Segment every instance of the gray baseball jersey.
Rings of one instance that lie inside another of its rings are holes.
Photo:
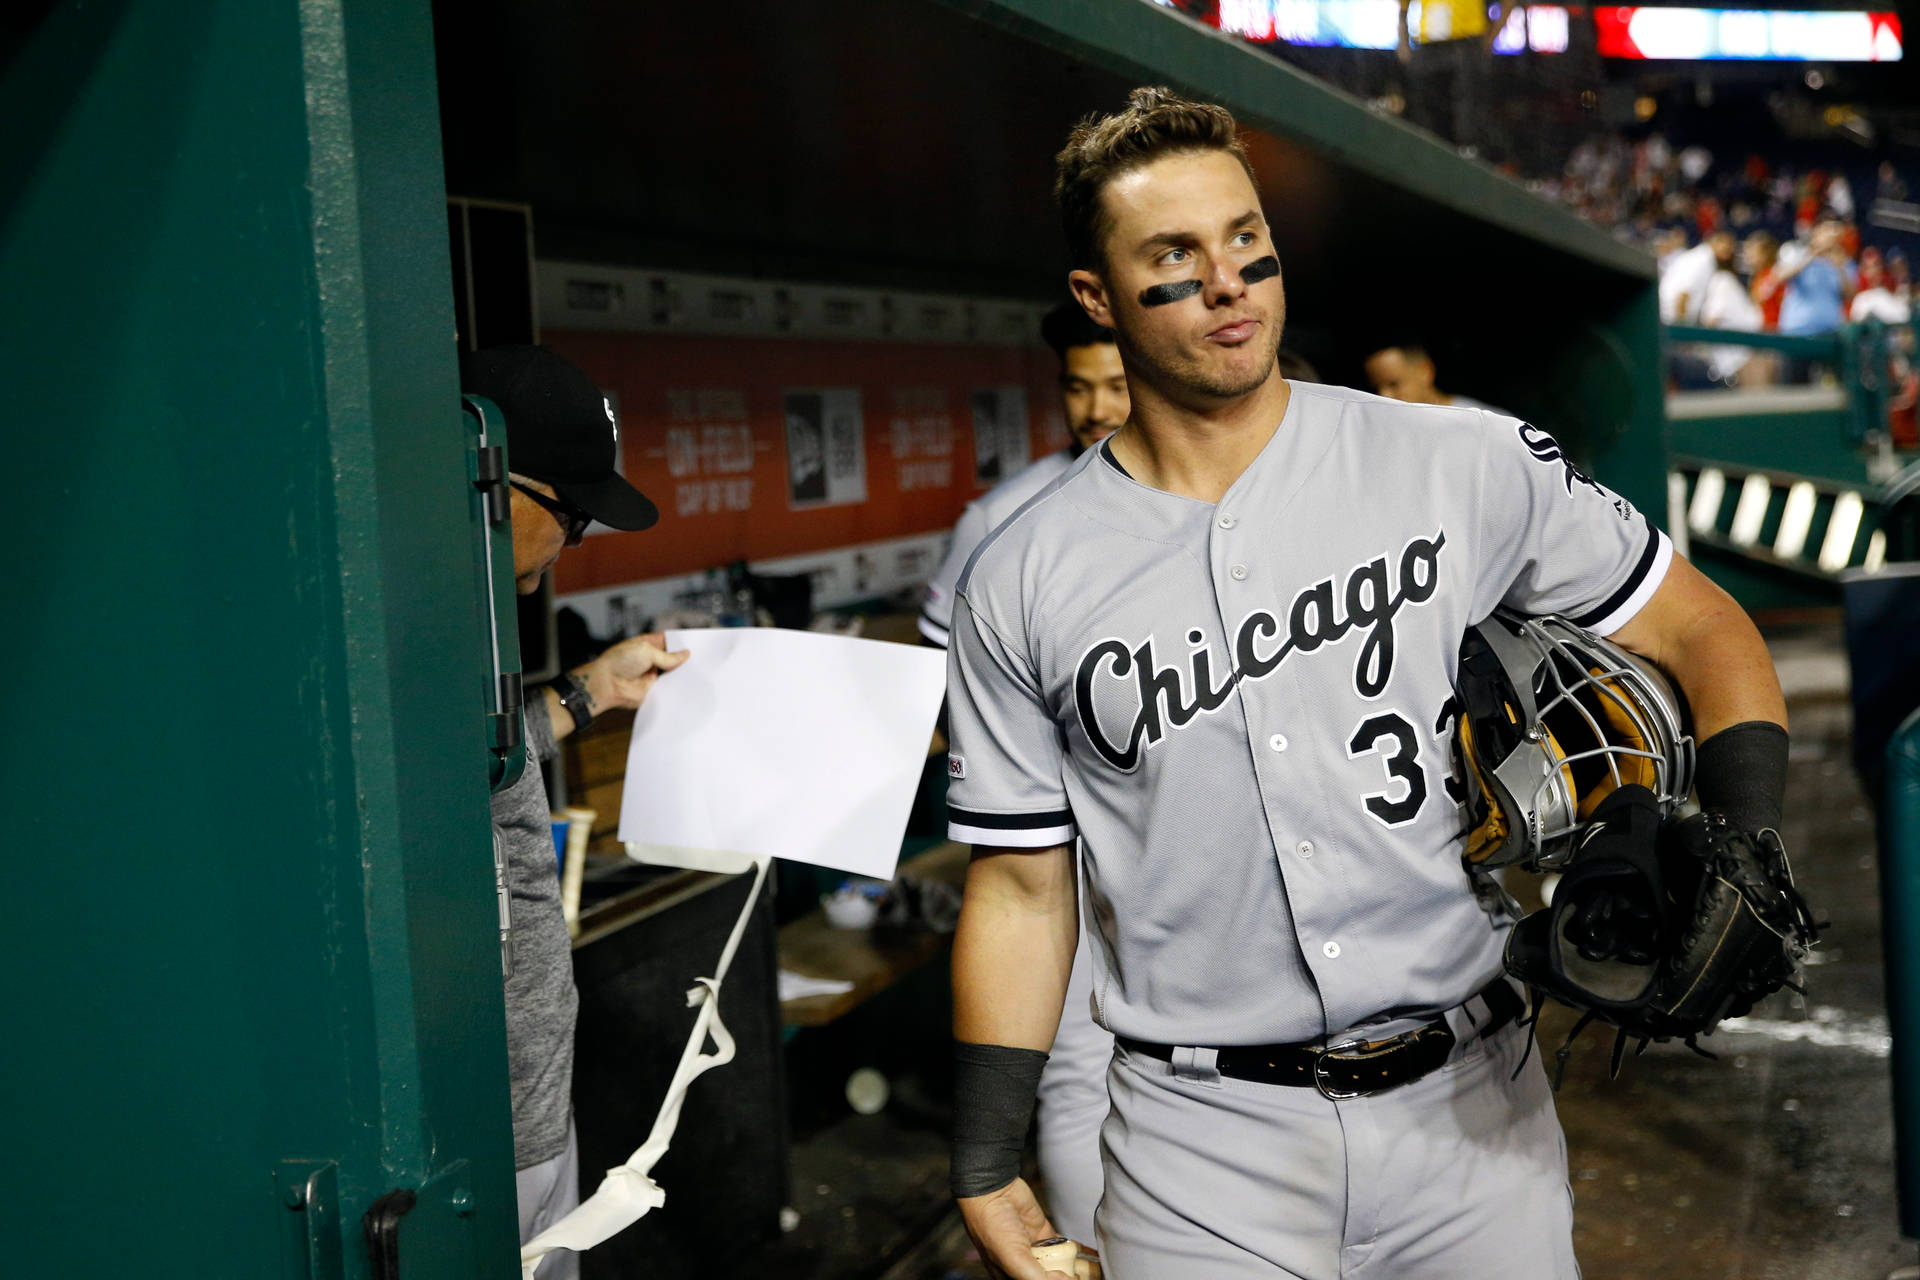
[[[1451,395],[1450,400],[1450,407],[1477,409],[1484,410],[1507,417],[1507,411],[1498,407],[1472,397],[1461,395]]]
[[[1624,500],[1578,471],[1543,430],[1480,410],[1410,405],[1340,388],[1296,383],[1274,438],[1215,506],[1135,482],[1104,446],[1092,450],[984,542],[963,574],[951,628],[949,834],[974,843],[1037,849],[1083,839],[1097,1018],[1112,1031],[1152,1042],[1211,1045],[1304,1041],[1368,1022],[1455,1007],[1499,971],[1503,926],[1479,907],[1461,865],[1462,825],[1450,774],[1451,682],[1464,630],[1499,606],[1563,614],[1604,635],[1630,619],[1654,593],[1673,554],[1665,537]]]
[[[1075,455],[1070,447],[1049,454],[1016,473],[967,505],[955,526],[945,559],[927,586],[926,598],[918,623],[921,633],[930,641],[945,648],[948,642],[954,596],[960,576],[980,542],[1008,517],[1070,467]]]

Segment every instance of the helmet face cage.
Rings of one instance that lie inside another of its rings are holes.
[[[1639,784],[1653,791],[1666,813],[1688,796],[1692,788],[1693,752],[1683,701],[1665,676],[1649,663],[1555,616],[1531,618],[1500,611],[1471,631],[1463,651],[1460,684],[1463,705],[1459,739],[1469,790],[1469,861],[1488,868],[1520,863],[1546,870],[1564,864],[1587,817],[1604,796],[1623,785]]]

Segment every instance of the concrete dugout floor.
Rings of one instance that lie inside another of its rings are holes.
[[[1557,1103],[1568,1138],[1576,1212],[1576,1247],[1587,1280],[1877,1280],[1916,1260],[1916,1249],[1897,1236],[1875,848],[1870,814],[1849,762],[1846,667],[1838,624],[1771,630],[1768,637],[1789,696],[1794,735],[1786,837],[1817,917],[1832,923],[1808,973],[1808,997],[1784,993],[1707,1040],[1718,1062],[1669,1044],[1628,1059],[1619,1081],[1606,1080],[1611,1039],[1592,1028],[1574,1047]],[[828,1102],[815,1110],[796,1139],[793,1194],[800,1224],[771,1249],[757,1275],[933,1280],[982,1275],[952,1215],[943,1209],[945,1073],[937,1067],[924,1078],[907,1069],[896,1076],[895,1099],[879,1116],[856,1116]],[[1557,1008],[1543,1018],[1539,1050],[1551,1058],[1574,1018]]]
[[[1655,1045],[1607,1082],[1608,1041],[1593,1032],[1576,1045],[1558,1103],[1568,1140],[1576,1208],[1576,1249],[1588,1280],[1651,1280],[1658,1276],[1714,1280],[1879,1280],[1916,1255],[1897,1235],[1876,855],[1871,815],[1850,763],[1846,665],[1838,625],[1768,632],[1788,699],[1793,736],[1785,835],[1798,877],[1819,919],[1831,923],[1806,973],[1807,997],[1785,991],[1705,1041],[1721,1060],[1709,1062],[1676,1045]],[[1539,1040],[1549,1055],[1573,1019],[1563,1009],[1544,1019]]]

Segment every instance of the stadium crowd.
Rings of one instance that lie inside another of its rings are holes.
[[[1901,225],[1913,211],[1907,183],[1892,161],[1883,161],[1867,180],[1870,218],[1863,221],[1858,181],[1841,168],[1799,168],[1754,154],[1724,165],[1702,144],[1675,147],[1657,132],[1637,141],[1616,135],[1578,145],[1558,178],[1535,184],[1540,191],[1653,252],[1659,262],[1661,319],[1668,324],[1812,336],[1869,319],[1901,326],[1912,320],[1911,247],[1919,237]],[[1681,389],[1805,380],[1811,372],[1804,363],[1730,344],[1676,353],[1671,374]]]

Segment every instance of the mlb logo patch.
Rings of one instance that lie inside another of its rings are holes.
[[[949,754],[948,770],[950,779],[964,779],[966,775],[966,765],[963,757]]]

